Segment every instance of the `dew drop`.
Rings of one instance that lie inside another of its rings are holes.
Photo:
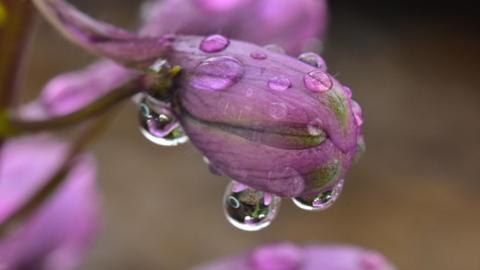
[[[267,59],[268,55],[264,52],[260,51],[255,51],[250,54],[251,59],[252,58],[258,60],[263,60]]]
[[[265,45],[263,48],[269,51],[277,53],[284,54],[286,53],[284,49],[280,46],[276,44],[267,44],[269,45]]]
[[[206,60],[199,64],[195,69],[194,73],[190,77],[190,85],[196,89],[210,91],[221,91],[227,89],[239,81],[243,77],[244,71],[244,66],[236,59],[232,57],[222,56],[218,57],[213,57]]]
[[[287,78],[283,76],[277,76],[270,79],[267,84],[268,84],[269,89],[277,91],[283,91],[288,89],[292,87],[292,85],[291,81]]]
[[[149,141],[162,146],[174,146],[188,142],[188,138],[177,120],[166,104],[154,104],[156,103],[146,96],[139,104],[139,113],[140,131]]]
[[[318,68],[323,71],[326,71],[327,69],[326,63],[325,62],[323,58],[317,54],[312,52],[305,52],[307,53],[303,53],[297,58],[301,61],[307,64],[316,68]]]
[[[227,220],[234,226],[239,229],[246,231],[257,231],[265,228],[270,225],[273,220],[277,215],[281,201],[280,197],[256,190],[244,185],[232,181],[227,188],[223,199],[225,213]]]
[[[286,104],[284,103],[273,103],[270,105],[269,112],[270,116],[275,119],[278,120],[282,119],[286,117],[288,113],[288,108]]]
[[[333,87],[333,82],[329,75],[325,72],[320,70],[315,70],[308,73],[304,76],[304,83],[306,88],[315,92],[325,92],[329,90]]]
[[[229,39],[221,35],[215,34],[216,35],[211,35],[202,40],[200,44],[200,48],[203,52],[210,53],[214,53],[222,51],[227,48],[230,43]]]
[[[325,191],[315,196],[309,198],[305,198],[297,197],[292,199],[292,200],[296,206],[304,210],[313,211],[320,211],[325,210],[332,206],[333,204],[338,198],[343,188],[344,180],[340,180],[333,188]]]

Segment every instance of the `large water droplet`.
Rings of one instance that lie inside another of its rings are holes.
[[[306,88],[315,92],[325,92],[329,90],[333,87],[333,82],[329,75],[325,72],[320,70],[315,70],[308,73],[304,76],[304,83]]]
[[[326,71],[327,69],[326,63],[325,62],[323,58],[317,54],[312,52],[305,52],[307,53],[303,53],[297,58],[301,61],[311,66],[318,68],[323,71]]]
[[[267,59],[268,55],[264,52],[260,51],[253,51],[250,55],[251,58],[258,60],[263,60]]]
[[[307,198],[300,198],[302,197],[293,198],[292,200],[295,204],[297,206],[302,209],[310,211],[321,211],[326,209],[332,206],[333,204],[338,198],[343,188],[344,180],[340,180],[333,188],[325,191],[315,196]]]
[[[194,73],[190,77],[190,85],[195,88],[200,90],[215,91],[219,91],[227,89],[239,81],[243,77],[244,71],[244,66],[240,62],[240,61],[232,57],[222,56],[218,57],[213,57],[206,60],[201,63],[195,68]]]
[[[292,87],[292,83],[291,82],[287,77],[283,76],[277,76],[270,79],[267,84],[268,84],[269,89],[277,91],[283,91],[288,89]]]
[[[185,143],[188,139],[179,123],[168,106],[153,101],[146,97],[139,104],[139,111],[140,131],[148,140],[156,144],[164,146],[174,146]]]
[[[263,48],[272,52],[283,54],[285,54],[286,53],[284,49],[280,46],[276,44],[268,44],[267,46],[266,44]]]
[[[277,120],[280,120],[286,117],[288,113],[288,108],[286,104],[284,103],[272,103],[269,108],[269,113],[271,117]]]
[[[281,200],[279,197],[271,194],[256,190],[241,184],[233,182],[228,185],[223,199],[224,203],[225,214],[229,222],[236,227],[245,231],[257,231],[269,226],[278,213]]]
[[[200,49],[205,52],[208,53],[213,53],[222,51],[227,48],[230,42],[229,39],[221,35],[215,34],[216,35],[211,35],[202,40],[200,44]]]

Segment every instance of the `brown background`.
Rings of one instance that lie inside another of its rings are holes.
[[[105,217],[104,231],[83,269],[185,269],[199,263],[247,249],[266,242],[287,240],[298,242],[351,243],[379,250],[388,256],[400,269],[409,270],[480,270],[480,193],[479,189],[480,157],[480,94],[479,83],[480,43],[473,5],[460,1],[451,5],[420,6],[414,1],[337,1],[333,2],[331,27],[324,53],[332,73],[353,89],[355,98],[364,106],[366,120],[365,128],[368,150],[360,163],[355,165],[348,177],[343,195],[332,209],[321,213],[302,212],[286,200],[278,218],[268,230],[256,233],[242,232],[231,227],[224,219],[220,202],[227,180],[220,177],[210,175],[198,152],[190,145],[174,148],[162,148],[149,143],[139,134],[134,105],[128,104],[119,111],[107,133],[94,147],[99,163],[99,183],[103,192],[103,205]],[[94,58],[66,42],[42,21],[37,35],[24,88],[33,93],[53,74],[83,66]],[[84,1],[71,1],[96,17],[130,28],[136,24],[135,9],[140,1]]]

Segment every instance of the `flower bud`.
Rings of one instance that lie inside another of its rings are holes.
[[[0,269],[18,269],[63,270],[76,269],[93,240],[99,226],[99,212],[97,206],[98,201],[95,180],[95,164],[91,155],[84,155],[79,157],[61,187],[30,216],[26,220],[0,239]],[[5,221],[7,217],[20,207],[52,176],[61,164],[67,150],[66,145],[48,137],[37,136],[15,139],[4,144],[2,151],[2,162],[0,166],[0,223]]]
[[[227,258],[208,264],[193,269],[196,270],[229,270],[233,269],[252,270],[354,270],[395,270],[394,266],[384,257],[379,253],[352,246],[337,246],[317,245],[299,246],[287,243],[281,243],[263,246],[247,253]]]
[[[211,43],[207,51],[203,45],[211,38],[191,37],[178,37],[174,43],[170,63],[183,67],[183,75],[180,79],[174,107],[183,126],[191,140],[208,159],[214,167],[228,176],[253,188],[283,196],[290,197],[313,195],[333,186],[344,177],[356,152],[359,126],[356,122],[350,96],[338,81],[323,70],[282,54],[276,53],[252,44],[238,41]]]

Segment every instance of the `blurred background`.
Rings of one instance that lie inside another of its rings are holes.
[[[480,94],[479,81],[480,45],[479,24],[480,12],[474,8],[474,1],[458,1],[446,4],[430,1],[424,4],[419,1],[357,1],[331,0],[331,22],[323,53],[332,74],[352,88],[355,97],[364,108],[367,151],[359,163],[354,165],[348,177],[341,199],[329,211],[318,213],[303,212],[285,200],[277,220],[266,230],[255,233],[242,232],[232,227],[224,218],[221,200],[228,179],[210,175],[199,153],[189,144],[175,148],[163,148],[150,143],[139,134],[134,104],[127,104],[119,111],[107,133],[93,146],[99,162],[99,184],[103,193],[104,230],[83,269],[182,269],[223,256],[242,251],[263,243],[275,241],[350,243],[381,251],[401,269],[437,270],[441,269],[480,270]],[[55,74],[81,67],[94,58],[71,45],[42,21],[39,25],[30,59],[27,79],[23,87],[26,93],[25,98],[33,97],[45,82]],[[72,1],[79,7],[95,17],[133,29],[137,22],[136,10],[141,0]]]

